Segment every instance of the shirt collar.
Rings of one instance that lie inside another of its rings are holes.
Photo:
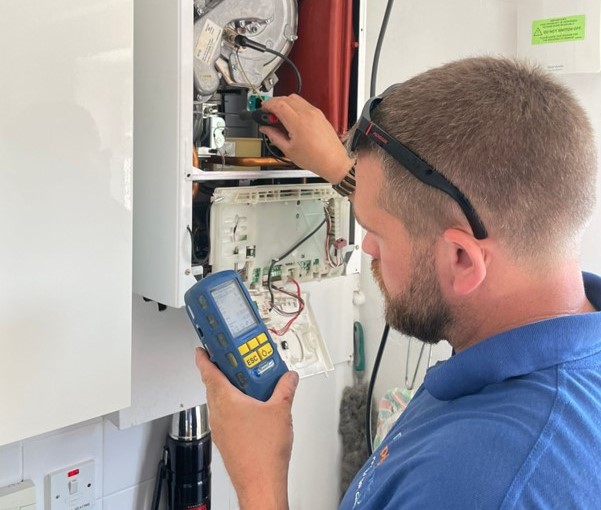
[[[601,312],[563,316],[529,324],[493,336],[459,353],[429,369],[424,380],[424,387],[434,397],[439,400],[450,400],[466,395],[475,393],[488,385],[501,382],[509,378],[523,375],[587,356],[601,350]],[[597,310],[601,310],[601,277],[588,273],[582,273],[587,297]]]

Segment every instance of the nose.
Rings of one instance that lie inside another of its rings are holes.
[[[362,242],[362,248],[364,252],[372,257],[372,258],[377,259],[379,258],[379,252],[376,240],[374,235],[367,231]]]

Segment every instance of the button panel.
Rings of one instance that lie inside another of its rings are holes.
[[[244,361],[247,367],[251,368],[260,363],[261,359],[258,353],[254,352],[244,357]]]
[[[238,347],[238,351],[242,357],[247,368],[251,368],[260,363],[260,362],[269,358],[273,355],[273,347],[268,341],[268,336],[264,333],[262,333]]]
[[[259,347],[258,351],[257,351],[262,361],[263,360],[269,358],[273,353],[273,349],[271,345],[272,344],[266,343]]]

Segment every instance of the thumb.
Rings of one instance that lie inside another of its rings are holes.
[[[291,406],[295,395],[299,380],[299,376],[297,372],[293,371],[289,371],[282,376],[279,380],[270,399],[271,402],[289,402]]]

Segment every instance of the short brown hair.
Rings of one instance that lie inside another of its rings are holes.
[[[596,153],[591,126],[584,111],[569,90],[539,68],[504,58],[480,57],[461,60],[430,70],[392,88],[372,114],[372,120],[427,161],[461,190],[474,206],[490,236],[501,241],[517,258],[538,259],[552,252],[559,255],[574,247],[592,212],[595,202]],[[400,217],[410,233],[418,237],[431,237],[452,226],[468,225],[459,207],[443,192],[423,184],[380,148],[363,139],[356,150],[375,152],[383,163],[386,182],[381,192],[383,207]]]

